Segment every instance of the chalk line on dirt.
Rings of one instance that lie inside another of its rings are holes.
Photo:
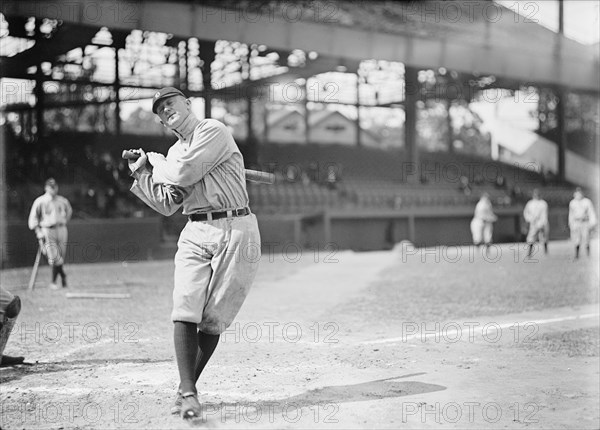
[[[462,334],[469,333],[469,340],[477,337],[481,337],[484,329],[486,333],[509,328],[548,325],[556,323],[571,321],[580,321],[599,318],[600,314],[596,312],[594,313],[586,313],[575,315],[565,315],[554,318],[543,318],[539,319],[515,318],[511,319],[504,315],[495,319],[497,320],[502,319],[510,321],[501,323],[491,321],[483,322],[479,319],[474,318],[470,320],[466,320],[462,322],[449,322],[445,324],[460,328],[454,328],[432,331],[434,330],[421,331],[420,327],[414,323],[412,323],[410,335],[406,332],[404,336],[358,342],[362,345],[370,345],[403,342],[416,339],[426,340],[428,338],[435,338],[437,339],[441,337],[453,339],[453,335],[458,339],[462,339]],[[556,315],[557,309],[547,309],[543,313]],[[474,330],[474,326],[478,328],[483,327],[483,329]],[[419,331],[415,333],[411,331],[416,328]],[[559,309],[563,311],[564,307]]]

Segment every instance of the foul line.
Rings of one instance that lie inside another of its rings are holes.
[[[425,339],[429,337],[438,337],[464,333],[472,330],[472,325],[463,329],[459,330],[454,329],[441,331],[432,333],[430,332],[407,335],[408,336],[360,342],[362,343],[360,344],[367,345],[400,342],[405,342],[417,338]],[[593,314],[587,314],[557,318],[519,322],[513,322],[501,324],[493,323],[493,325],[488,326],[486,330],[494,330],[508,328],[516,325],[524,325],[528,324],[533,325],[539,325],[571,320],[584,319],[598,317],[600,316],[597,312]],[[466,321],[470,324],[473,322]]]

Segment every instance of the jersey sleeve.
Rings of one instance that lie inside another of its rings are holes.
[[[591,228],[597,224],[597,219],[593,204],[590,199],[589,201],[588,199],[588,217],[589,221],[588,221]]]
[[[206,124],[196,129],[189,148],[184,154],[173,155],[170,150],[168,156],[165,160],[158,160],[153,170],[153,179],[155,183],[170,184],[184,187],[192,185],[198,182],[213,169],[231,156],[233,152],[231,148],[229,132],[224,125],[215,120],[206,120]]]
[[[66,216],[66,222],[68,222],[71,220],[73,212],[72,207],[69,201],[65,198],[64,197],[64,201]]]
[[[569,227],[572,228],[573,221],[574,215],[574,200],[572,200],[569,204],[568,223]]]
[[[151,208],[162,215],[169,216],[175,213],[182,205],[186,192],[183,188],[172,185],[159,184],[154,181],[151,173],[147,169],[134,174],[135,180],[130,190]]]
[[[532,219],[531,208],[531,202],[528,202],[525,206],[523,213],[523,216],[526,222],[530,223]]]
[[[39,225],[41,220],[41,203],[39,199],[36,199],[33,204],[31,208],[28,220],[28,226],[30,230],[34,230],[35,229],[40,226]]]

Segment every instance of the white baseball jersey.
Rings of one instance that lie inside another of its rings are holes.
[[[475,208],[474,218],[480,220],[484,222],[495,222],[497,219],[496,215],[493,212],[491,201],[483,199],[480,199]]]
[[[185,144],[179,140],[170,147],[166,159],[156,161],[153,167],[152,178],[155,183],[174,185],[186,189],[186,196],[183,202],[183,214],[220,210],[227,210],[247,207],[249,202],[246,187],[244,162],[241,154],[231,134],[224,124],[214,119],[206,119],[201,121],[194,131],[191,142]]]
[[[573,199],[569,204],[569,224],[570,226],[576,223],[583,222],[587,222],[591,228],[591,226],[595,226],[597,221],[596,216],[593,205],[590,199],[586,198],[582,198],[581,200]]]
[[[64,225],[71,219],[72,213],[72,209],[70,204],[67,199],[59,195],[53,197],[52,195],[45,193],[45,194],[37,198],[34,202],[31,209],[28,222],[29,227],[32,231],[37,227],[47,227],[49,228]]]
[[[524,218],[530,225],[530,227],[537,229],[541,228],[548,224],[548,206],[547,202],[541,199],[533,199],[528,201],[525,207],[523,212]]]

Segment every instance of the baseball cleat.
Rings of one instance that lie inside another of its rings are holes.
[[[48,287],[50,288],[48,289],[54,290],[58,290],[62,287],[59,287],[56,283],[52,282],[53,283],[50,283]]]
[[[184,419],[192,419],[201,417],[201,406],[198,401],[197,394],[192,392],[182,393],[181,417]]]
[[[180,391],[178,391],[176,395],[176,398],[170,410],[172,415],[177,415],[181,414],[181,413],[183,398]]]

